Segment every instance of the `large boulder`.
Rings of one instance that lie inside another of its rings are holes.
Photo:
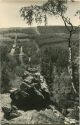
[[[10,96],[12,100],[12,104],[16,105],[18,108],[23,109],[31,109],[38,108],[38,109],[48,106],[50,103],[50,94],[48,88],[48,87],[45,80],[41,74],[39,73],[41,72],[32,72],[26,71],[23,76],[23,80],[20,86],[20,89],[18,89],[12,92]]]

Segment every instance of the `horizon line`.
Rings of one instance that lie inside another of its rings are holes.
[[[35,26],[23,27],[15,27],[17,26],[13,27],[5,27],[1,28],[0,26],[0,29],[9,29],[22,28],[31,28],[44,27],[66,27],[63,25],[49,25],[45,26],[41,25],[43,26]],[[73,26],[76,27],[78,26]]]

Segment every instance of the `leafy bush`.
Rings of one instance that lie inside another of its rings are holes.
[[[54,100],[52,101],[56,100],[55,101],[59,106],[61,109],[62,107],[65,108],[68,106],[68,102],[67,104],[68,100],[69,100],[71,99],[67,98],[67,96],[71,91],[71,83],[69,74],[67,72],[63,72],[63,74],[62,72],[60,76],[56,73],[54,78],[53,87],[53,98]]]
[[[7,69],[5,68],[3,68],[1,74],[1,92],[3,93],[4,92],[8,92],[11,86],[9,83],[10,81]]]

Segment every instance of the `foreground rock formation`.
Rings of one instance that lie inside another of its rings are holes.
[[[5,124],[9,125],[16,124],[16,125],[20,124],[24,125],[22,124],[27,124],[25,125],[30,124],[49,124],[58,125],[56,124],[64,125],[64,121],[65,117],[57,110],[56,109],[54,106],[48,106],[50,107],[37,111],[39,110],[35,110],[37,109],[25,111],[17,109],[17,110],[20,114],[21,115],[17,117],[12,119],[8,120],[4,118],[4,113],[2,112],[1,116],[3,113],[3,118],[1,119],[2,121],[1,120],[1,125],[7,125]],[[2,106],[6,107],[11,108],[10,102],[11,104],[10,94],[5,95],[5,94],[0,95],[2,96],[2,104],[3,104]],[[7,100],[5,103],[4,100]]]
[[[21,116],[8,121],[6,120],[2,122],[3,124],[4,125],[4,123],[7,123],[11,125],[14,124],[27,124],[25,125],[30,124],[49,124],[58,125],[56,124],[64,125],[64,116],[60,114],[62,113],[59,113],[53,106],[53,110],[51,109],[39,110],[41,111],[34,110],[26,111],[28,112],[21,111],[22,115]]]
[[[74,125],[72,124],[77,125],[79,125],[78,121],[74,119],[68,117],[64,117],[55,107],[56,106],[52,106],[50,105],[49,107],[42,110],[39,110],[39,111],[35,109],[33,110],[24,111],[22,110],[17,109],[17,112],[21,113],[20,114],[18,117],[8,120],[4,118],[4,113],[1,109],[0,116],[1,119],[0,120],[1,121],[1,125],[5,125],[8,124],[6,125],[19,124],[47,124],[58,125],[56,124],[61,125]],[[10,109],[11,109],[11,101],[10,94],[1,94],[0,97],[1,97],[1,101],[2,105],[1,105],[2,107],[6,107]]]
[[[78,116],[79,112],[77,107],[73,109],[65,109],[67,113],[66,115],[64,112],[62,114],[57,110],[55,106],[53,106],[51,101],[50,98],[50,94],[48,88],[48,87],[45,80],[41,74],[32,69],[29,70],[24,72],[22,79],[23,77],[23,79],[21,83],[20,82],[20,87],[19,89],[15,89],[10,91],[10,94],[1,94],[1,102],[2,104],[1,113],[0,115],[2,116],[1,119],[1,125],[5,125],[20,124],[45,124],[62,125],[66,125],[64,124],[71,125],[78,125]],[[77,120],[76,118],[77,116]]]
[[[12,105],[14,105],[18,107],[20,109],[26,110],[33,109],[41,109],[48,106],[51,102],[50,101],[50,94],[48,88],[48,87],[45,80],[41,74],[39,73],[41,72],[35,72],[35,70],[31,70],[31,68],[29,71],[25,71],[25,73],[24,73],[22,82],[20,86],[20,89],[18,89],[10,93],[12,94],[10,96],[12,100]]]

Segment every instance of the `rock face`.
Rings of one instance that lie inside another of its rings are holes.
[[[21,111],[21,114],[23,114],[19,117],[12,119],[8,121],[6,121],[6,123],[11,125],[14,124],[27,124],[25,125],[30,124],[47,124],[58,125],[56,124],[60,125],[64,125],[64,117],[65,116],[61,115],[62,114],[58,111],[53,107],[53,109],[48,109],[38,111],[36,110],[25,111],[27,112]],[[3,122],[4,124],[4,121]]]
[[[14,117],[8,120],[3,117],[3,119],[1,121],[1,125],[9,125],[16,124],[16,125],[20,124],[24,125],[22,124],[49,124],[58,125],[56,124],[64,125],[64,117],[60,112],[56,110],[54,106],[51,106],[51,109],[50,107],[48,108],[42,109],[38,111],[39,110],[32,110],[26,111],[18,110],[14,109],[14,112],[13,110],[10,117]],[[12,110],[11,105],[11,101],[9,93],[8,95],[1,94],[3,95],[1,95],[2,97],[1,102],[2,100],[2,105],[3,107],[7,107],[8,110]],[[12,108],[16,108],[15,106]],[[18,113],[21,115],[16,114]],[[6,100],[6,102],[3,101]],[[4,116],[4,111],[3,114]],[[15,112],[16,111],[18,112]]]
[[[2,99],[1,97],[1,102],[3,107],[7,107],[7,110],[8,108],[7,114],[9,110],[10,110],[14,109],[13,110],[10,114],[9,120],[4,118],[5,117],[1,118],[0,122],[1,120],[1,125],[7,125],[18,124],[16,125],[21,124],[45,124],[60,125],[72,125],[72,124],[79,125],[79,123],[74,119],[69,118],[65,117],[57,110],[56,109],[55,107],[51,105],[47,108],[39,110],[40,111],[36,110],[32,110],[26,111],[18,110],[14,105],[12,109],[11,107],[11,102],[10,95],[8,94],[3,94],[1,95]],[[0,116],[1,114],[1,116],[5,115],[4,112],[1,112]],[[71,112],[70,108],[69,111],[70,112]],[[75,124],[77,123],[78,123],[78,124]]]
[[[8,120],[15,118],[20,116],[20,114],[15,106],[10,107],[12,108],[4,107],[2,107],[2,111],[4,112],[4,118]]]
[[[48,87],[45,80],[41,74],[39,73],[41,72],[37,72],[30,70],[32,71],[28,70],[30,71],[25,71],[24,75],[23,76],[23,80],[20,86],[20,89],[18,89],[12,92],[10,96],[12,100],[12,104],[15,105],[20,109],[27,110],[36,108],[34,109],[40,109],[40,108],[48,106],[50,103],[50,95],[48,89]]]

